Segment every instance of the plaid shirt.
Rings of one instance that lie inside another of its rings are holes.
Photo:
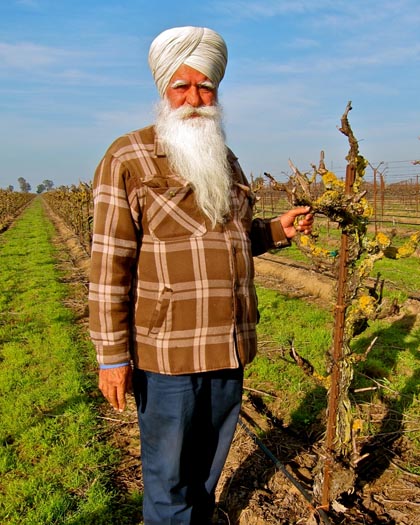
[[[116,365],[133,360],[136,367],[165,374],[184,374],[243,366],[252,360],[256,351],[257,300],[253,280],[254,272],[252,255],[257,255],[273,247],[291,244],[286,238],[278,218],[273,220],[252,219],[253,196],[235,156],[228,150],[228,157],[232,170],[231,213],[226,222],[213,228],[197,207],[193,190],[186,181],[172,172],[151,126],[125,135],[113,143],[98,166],[94,179],[94,232],[92,249],[89,302],[90,312],[90,334],[97,350],[98,362],[103,365]]]

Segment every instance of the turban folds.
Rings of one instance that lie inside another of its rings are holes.
[[[156,85],[161,97],[163,97],[169,84],[170,80],[179,67],[184,64],[197,70],[218,85],[224,76],[227,62],[227,49],[223,38],[213,30],[207,28],[186,26],[168,29],[157,36],[150,46],[149,55],[149,63]]]

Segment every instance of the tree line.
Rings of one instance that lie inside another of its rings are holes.
[[[37,185],[36,193],[40,194],[46,191],[50,191],[54,186],[54,182],[50,180],[46,179],[42,183]],[[23,177],[18,177],[17,181],[19,185],[19,188],[22,193],[30,193],[32,188],[30,183]],[[5,189],[11,192],[15,191],[14,185],[10,185]]]

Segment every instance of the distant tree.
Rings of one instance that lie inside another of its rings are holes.
[[[14,186],[13,185],[9,185],[7,189],[9,191],[13,192],[14,190]]]
[[[18,180],[19,185],[22,192],[24,192],[26,189],[26,181],[23,177],[19,177]]]
[[[44,184],[39,184],[37,187],[36,193],[37,192],[39,194],[43,193],[46,189]]]
[[[50,191],[53,187],[54,186],[54,182],[50,180],[47,179],[42,182],[43,187],[44,185],[44,190],[46,191]]]
[[[19,177],[18,180],[21,192],[26,193],[28,193],[31,189],[31,185],[27,182],[25,178],[21,177]]]

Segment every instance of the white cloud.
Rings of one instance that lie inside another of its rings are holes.
[[[108,87],[127,86],[139,86],[139,80],[135,78],[128,78],[124,76],[115,76],[102,74],[91,71],[86,71],[78,69],[73,69],[69,68],[52,75],[49,78],[50,82],[55,82],[59,81],[67,85],[94,86]]]
[[[53,86],[56,91],[59,87],[72,85],[109,87],[120,86],[141,85],[138,69],[130,67],[130,59],[124,56],[125,62],[121,60],[117,52],[114,57],[105,49],[88,50],[73,48],[68,50],[63,48],[41,45],[31,42],[20,42],[14,43],[0,42],[0,75],[7,79],[8,84],[14,79],[21,83],[23,74],[27,90],[33,81],[49,86]],[[117,74],[115,68],[124,69],[125,74]],[[131,76],[127,74],[127,71],[133,72]]]
[[[239,0],[235,0],[230,2],[216,2],[215,7],[222,12],[227,12],[237,18],[257,18],[261,17],[268,18],[288,14],[296,14],[309,13],[323,9],[327,9],[336,6],[337,2],[333,0],[318,0],[315,2],[312,0],[285,0],[280,2],[277,0],[259,0],[255,1]]]
[[[321,53],[286,62],[263,62],[260,60],[255,62],[247,61],[244,64],[246,69],[256,71],[267,74],[309,74],[313,71],[316,75],[323,74],[336,73],[340,71],[353,69],[359,71],[361,69],[378,68],[383,66],[387,68],[395,66],[410,65],[414,65],[420,60],[420,42],[409,47],[405,46],[389,46],[385,45],[376,49],[343,49],[337,50],[334,56],[324,57],[325,50]]]
[[[150,104],[138,105],[122,110],[113,110],[97,112],[93,116],[94,125],[109,130],[111,134],[125,133],[131,130],[144,127],[150,124],[153,120],[153,109]]]
[[[216,9],[223,13],[228,13],[236,19],[273,18],[288,15],[309,15],[305,22],[309,25],[324,27],[326,31],[332,28],[341,28],[343,32],[355,30],[362,23],[370,23],[373,31],[379,29],[382,20],[389,19],[397,21],[399,17],[411,25],[415,25],[419,18],[419,5],[417,0],[369,0],[354,0],[350,2],[346,0],[234,0],[230,1],[219,1],[212,5],[212,10]]]
[[[295,38],[286,44],[286,47],[296,50],[300,50],[318,48],[321,46],[320,42],[314,39],[306,38]]]
[[[39,2],[36,0],[16,0],[16,4],[19,5],[21,5],[25,7],[34,8],[38,8],[39,6]]]
[[[11,44],[0,41],[0,67],[6,67],[21,70],[28,70],[45,66],[51,66],[60,62],[65,57],[69,57],[75,53],[59,49],[40,45],[29,42],[22,42]]]

